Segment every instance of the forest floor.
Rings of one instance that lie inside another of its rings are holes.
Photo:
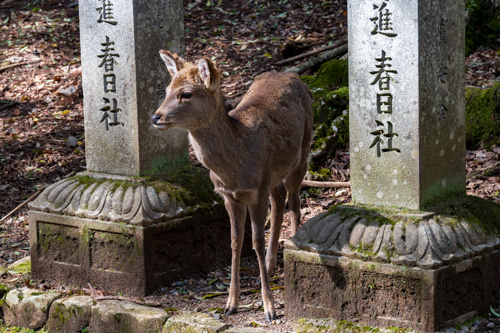
[[[80,52],[79,47],[78,2],[69,0],[4,0],[0,4],[0,218],[4,217],[16,207],[50,184],[85,170],[85,142],[83,120]],[[283,70],[275,62],[302,52],[335,43],[347,37],[347,12],[345,1],[206,1],[185,2],[186,58],[193,61],[205,55],[216,61],[222,73],[224,94],[230,99],[243,95],[256,75],[271,70]],[[175,311],[183,309],[219,313],[224,306],[226,296],[198,299],[215,292],[227,292],[230,271],[226,268],[175,283],[150,298]],[[467,151],[467,193],[500,202],[500,147]],[[27,207],[25,206],[4,220],[0,226],[0,264],[4,267],[29,254]],[[500,60],[499,50],[481,49],[466,58],[466,85],[486,88],[493,85],[500,75],[497,64]],[[351,200],[349,189],[331,189],[308,191],[302,191],[302,210],[303,222],[334,205]],[[240,313],[222,319],[236,325],[265,325],[259,293],[250,292],[242,296]],[[272,328],[284,332],[288,330],[284,316],[283,265],[281,257],[274,281],[279,322]],[[326,163],[332,169],[333,181],[345,181],[349,173],[349,151],[339,151],[334,160]],[[245,259],[242,289],[258,289],[258,273],[254,257]],[[25,284],[26,276],[2,276],[2,280],[21,285]],[[290,235],[288,219],[284,221],[282,237],[287,239]],[[40,288],[64,288],[35,281]]]

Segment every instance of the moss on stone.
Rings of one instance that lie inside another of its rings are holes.
[[[31,261],[26,261],[28,262],[21,263],[17,265],[9,267],[11,268],[9,269],[19,274],[27,274],[31,273]]]
[[[369,333],[367,332],[377,333],[381,332],[386,333],[405,333],[416,332],[411,329],[393,327],[383,328],[372,327],[367,325],[362,325],[344,320],[324,319],[319,319],[299,318],[292,324],[294,332],[303,333]]]
[[[310,165],[310,172],[317,172],[318,166],[322,165],[325,160],[333,156],[337,149],[347,147],[349,139],[348,120],[348,115],[349,91],[347,86],[348,82],[348,64],[346,60],[332,60],[322,65],[315,76],[306,76],[301,78],[310,88],[313,95],[314,131],[314,144],[312,148],[312,159]],[[315,178],[324,179],[315,174]]]
[[[466,143],[468,149],[473,149],[478,147],[482,142],[487,147],[500,143],[500,80],[492,87],[488,89],[483,89],[472,87],[466,87]]]
[[[390,207],[366,205],[358,205],[354,206],[344,205],[334,206],[329,210],[329,214],[335,214],[341,217],[342,221],[357,217],[366,219],[367,226],[376,221],[379,226],[386,225],[390,225],[392,230],[397,223],[402,222],[404,228],[411,223],[417,224],[421,221],[429,219],[429,214],[433,214],[434,220],[441,225],[447,225],[454,227],[462,221],[474,225],[488,235],[494,234],[500,237],[500,205],[477,197],[464,195],[460,196],[455,196],[426,208],[425,211],[415,211]],[[361,243],[357,246],[350,245],[351,250],[359,253],[363,255],[363,260],[371,260],[375,254],[372,245]],[[386,254],[389,259],[397,255],[395,247],[383,248]]]
[[[442,202],[428,210],[435,211],[438,216],[442,216],[443,221],[452,225],[462,220],[472,223],[481,228],[486,234],[494,234],[500,237],[500,205],[496,203],[474,196],[460,196]]]
[[[86,175],[77,175],[72,178],[76,180],[87,188],[93,184],[96,184],[95,189],[104,182],[112,182],[111,193],[122,187],[124,193],[128,187],[136,188],[141,185],[147,187],[153,187],[158,193],[163,192],[168,193],[170,198],[175,201],[184,203],[189,206],[201,206],[206,205],[211,206],[213,202],[220,199],[213,190],[213,185],[206,170],[192,166],[188,164],[180,164],[178,165],[171,165],[162,169],[158,169],[153,173],[147,176],[139,177],[135,177],[130,180],[115,180],[107,178],[96,178]]]

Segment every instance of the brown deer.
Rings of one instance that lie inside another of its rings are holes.
[[[293,232],[298,231],[300,220],[300,207],[299,188],[307,169],[312,133],[312,95],[296,74],[282,73],[266,73],[257,77],[236,108],[227,113],[220,85],[220,75],[214,64],[207,58],[200,59],[197,64],[189,63],[175,54],[161,49],[160,54],[172,78],[166,90],[166,98],[151,119],[155,127],[162,130],[173,127],[187,130],[197,158],[210,170],[210,176],[216,191],[223,197],[231,223],[232,273],[228,300],[225,311],[229,315],[237,312],[240,293],[239,268],[247,209],[250,213],[253,245],[258,258],[262,288],[263,305],[266,319],[271,322],[276,317],[272,293],[268,283],[275,269],[279,235],[283,218],[287,190]],[[265,228],[269,195],[271,199],[271,228],[267,254],[265,252]]]

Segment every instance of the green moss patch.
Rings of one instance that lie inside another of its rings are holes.
[[[468,149],[476,149],[482,142],[487,148],[495,144],[500,144],[500,80],[493,87],[484,90],[479,88],[471,87],[466,87],[466,141]]]
[[[322,65],[315,76],[305,76],[301,78],[309,87],[313,94],[314,132],[314,143],[312,149],[310,168],[311,172],[316,179],[327,179],[319,168],[326,160],[334,156],[336,150],[340,148],[346,148],[349,142],[348,113],[349,93],[348,86],[348,64],[346,60],[332,60]]]
[[[22,274],[29,274],[31,271],[31,262],[29,261],[24,263],[23,263],[13,267],[10,269],[17,273]]]
[[[414,330],[405,328],[398,328],[394,327],[380,328],[357,324],[345,320],[323,319],[316,319],[302,318],[292,322],[293,330],[294,332],[303,333],[366,333],[370,332],[373,333],[408,333],[415,332]]]
[[[459,196],[442,202],[428,210],[436,212],[436,216],[451,223],[455,223],[462,219],[481,228],[486,234],[494,234],[500,237],[500,205],[496,203],[474,196]]]
[[[113,192],[121,186],[125,192],[129,187],[135,188],[141,185],[147,187],[153,187],[158,193],[163,192],[168,193],[170,198],[179,202],[183,202],[189,206],[197,206],[210,205],[220,198],[215,194],[213,185],[208,175],[208,171],[186,164],[181,164],[158,170],[150,175],[142,177],[136,177],[130,180],[116,180],[96,178],[84,175],[79,175],[72,177],[87,188],[96,183],[95,189],[101,184],[105,182],[113,182],[111,191]]]

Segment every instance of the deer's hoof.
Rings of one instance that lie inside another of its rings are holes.
[[[276,320],[276,313],[273,309],[273,311],[265,311],[265,316],[267,321],[270,322],[274,322],[272,321]]]
[[[237,311],[237,307],[229,307],[225,309],[224,314],[227,315],[231,315],[236,313]]]

